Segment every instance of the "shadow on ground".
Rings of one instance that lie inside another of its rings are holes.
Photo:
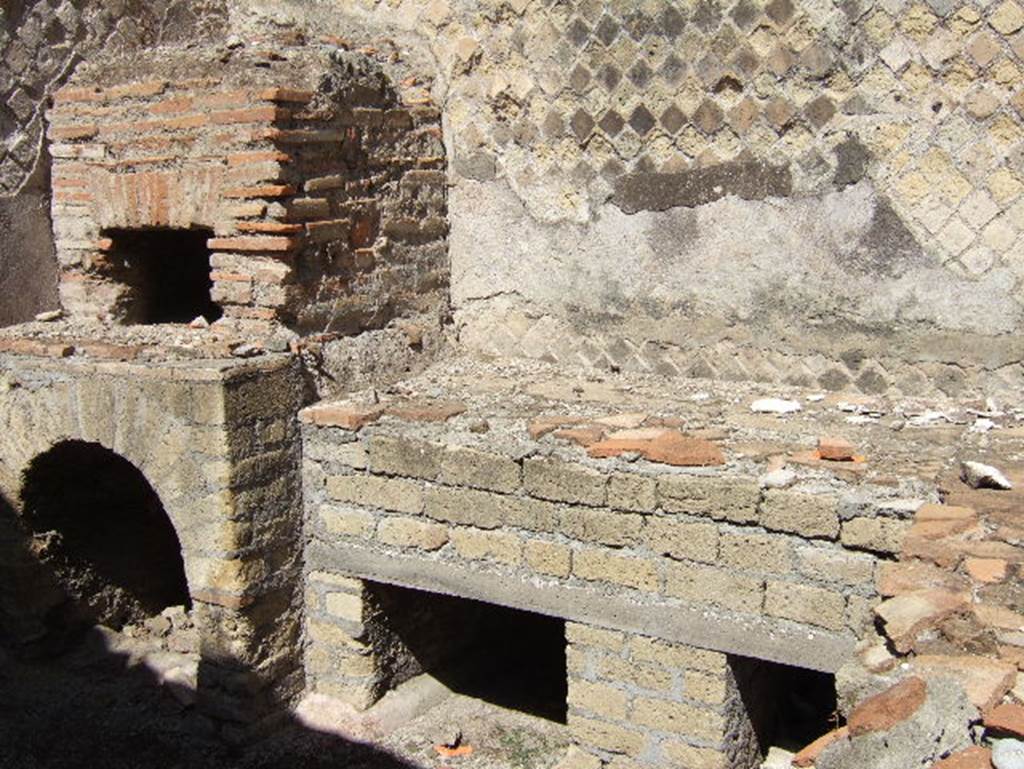
[[[111,653],[87,642],[58,657],[15,658],[0,646],[0,769],[281,769],[413,769],[413,765],[379,749],[316,732],[292,722],[265,739],[235,748],[219,739],[213,723],[190,707],[184,707],[157,683],[145,667],[129,667],[127,655]]]

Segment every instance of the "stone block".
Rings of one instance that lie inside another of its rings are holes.
[[[911,522],[885,517],[869,518],[861,517],[843,522],[840,534],[840,542],[846,547],[867,550],[874,552],[893,555],[899,554],[902,549],[905,536],[911,526]]]
[[[725,725],[721,715],[713,710],[697,707],[689,704],[653,698],[638,697],[634,702],[630,721],[636,725],[659,731],[717,743],[723,741]]]
[[[810,546],[797,546],[796,551],[797,571],[802,575],[817,581],[837,582],[847,585],[869,587],[873,582],[877,559],[867,554],[852,552],[836,548],[826,548]]]
[[[362,475],[345,475],[343,476],[328,476],[326,483],[327,493],[332,499],[357,505],[370,506],[395,512],[412,513],[422,513],[425,505],[424,490],[421,484],[409,480]]]
[[[605,683],[593,683],[577,679],[569,678],[567,701],[569,706],[603,718],[622,721],[626,719],[629,697],[625,691],[613,687]]]
[[[840,530],[836,498],[781,490],[767,490],[759,512],[759,523],[767,529],[792,533],[805,537],[814,537],[837,538]]]
[[[656,664],[643,662],[626,660],[616,656],[603,656],[597,660],[597,675],[600,679],[619,682],[645,690],[664,693],[673,691],[675,683],[675,677],[672,670]]]
[[[468,489],[444,487],[427,488],[425,499],[425,514],[438,520],[488,529],[498,528],[504,521],[503,498],[490,492]]]
[[[652,512],[657,506],[657,485],[654,479],[642,476],[620,473],[615,473],[610,476],[608,492],[608,505],[614,508],[642,512]]]
[[[715,749],[695,746],[683,741],[669,740],[662,743],[662,753],[675,766],[682,766],[691,769],[728,769],[727,755]]]
[[[522,542],[519,537],[512,533],[460,527],[454,527],[450,534],[452,543],[460,556],[472,560],[487,560],[512,565],[518,564],[521,560]]]
[[[725,702],[728,692],[727,679],[723,676],[691,671],[683,673],[683,690],[685,698],[713,705],[719,705]]]
[[[496,497],[502,507],[505,525],[536,532],[555,533],[559,531],[565,506],[554,503],[525,497]]]
[[[384,544],[407,548],[411,547],[431,551],[439,549],[448,543],[449,536],[447,527],[440,524],[432,523],[414,519],[397,517],[389,517],[380,521],[377,532],[377,539]]]
[[[521,482],[521,469],[519,464],[511,458],[467,448],[452,448],[445,451],[441,459],[440,478],[441,482],[449,485],[466,486],[509,494],[514,493],[519,489]]]
[[[721,565],[734,567],[750,571],[783,574],[793,572],[793,554],[791,544],[785,536],[739,532],[723,532],[721,536],[719,561]]]
[[[443,454],[443,448],[420,440],[403,437],[376,434],[369,438],[369,468],[374,473],[432,480],[436,479],[439,473]]]
[[[648,518],[644,533],[647,547],[656,553],[682,559],[712,564],[718,559],[719,549],[719,526],[709,523],[693,523],[670,516]]]
[[[603,506],[606,500],[607,477],[597,471],[554,458],[538,458],[527,459],[524,463],[524,486],[529,495],[544,499],[596,506]]]
[[[327,531],[332,534],[348,537],[358,537],[365,538],[371,536],[375,525],[375,518],[370,512],[359,509],[322,505],[319,510],[319,514]]]
[[[720,568],[679,563],[671,563],[666,566],[666,594],[694,604],[714,605],[733,610],[753,614],[760,614],[762,606],[764,589],[762,580],[737,574],[733,571]]]
[[[562,544],[533,539],[527,539],[524,544],[524,557],[527,564],[532,570],[542,574],[564,578],[568,578],[571,572],[571,551],[569,547]]]
[[[347,593],[331,592],[325,595],[325,608],[329,614],[344,620],[355,623],[361,623],[363,619],[363,611],[364,605],[361,596]]]
[[[772,616],[818,626],[833,630],[842,630],[845,626],[845,613],[846,605],[844,596],[834,591],[794,583],[769,581],[766,588],[765,605],[765,614]]]
[[[640,754],[646,741],[646,735],[644,731],[577,715],[570,712],[568,720],[569,729],[574,741],[584,745],[612,752],[635,756]]]
[[[563,510],[560,531],[566,535],[582,541],[591,542],[616,547],[635,545],[641,541],[644,525],[644,518],[638,514],[583,507],[568,507]]]
[[[565,628],[566,638],[569,643],[596,647],[618,653],[625,647],[626,637],[622,632],[609,630],[575,622],[567,622]]]
[[[657,493],[661,508],[666,512],[685,513],[738,523],[754,523],[757,519],[757,506],[761,492],[756,484],[733,478],[679,475],[662,477],[658,481]]]
[[[602,581],[626,586],[648,592],[656,592],[660,586],[656,563],[638,557],[618,554],[598,549],[583,549],[575,552],[573,558],[573,574],[585,580]]]

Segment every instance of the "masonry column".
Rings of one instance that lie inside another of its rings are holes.
[[[568,684],[568,719],[573,745],[558,769],[629,769],[645,767],[685,767],[689,769],[751,769],[760,759],[757,740],[727,655],[682,644],[570,622],[566,624]]]
[[[306,576],[306,635],[309,642],[305,657],[306,680],[310,690],[333,697],[362,710],[374,704],[383,693],[378,661],[370,642],[366,620],[371,618],[372,608],[364,581],[322,571],[311,571]]]

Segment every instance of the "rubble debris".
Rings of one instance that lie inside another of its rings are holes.
[[[63,317],[63,311],[60,309],[37,313],[33,318],[37,321],[46,323],[56,321]]]
[[[756,413],[779,414],[788,414],[798,412],[802,410],[802,406],[798,401],[775,398],[766,398],[754,401],[750,406],[751,410]]]
[[[232,347],[231,352],[232,356],[240,358],[249,358],[256,357],[263,354],[264,350],[262,346],[254,343],[245,343]]]
[[[1012,484],[999,469],[989,465],[974,461],[962,461],[961,465],[960,476],[964,483],[976,489],[984,488],[1002,490],[1009,490],[1013,488]]]

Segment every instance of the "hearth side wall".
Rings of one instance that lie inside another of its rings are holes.
[[[297,432],[293,420],[299,388],[297,372],[287,361],[259,364],[231,373],[118,363],[83,364],[64,361],[55,350],[56,359],[4,356],[0,365],[5,398],[0,399],[0,417],[9,435],[0,454],[0,488],[7,504],[0,525],[4,575],[0,592],[0,615],[5,633],[24,643],[44,636],[46,612],[65,597],[32,557],[39,543],[28,540],[17,518],[22,473],[32,459],[62,440],[93,441],[126,458],[141,471],[159,496],[179,538],[200,641],[199,702],[204,711],[240,725],[255,723],[287,702],[303,688],[298,643],[301,603],[299,579],[301,510]]]

